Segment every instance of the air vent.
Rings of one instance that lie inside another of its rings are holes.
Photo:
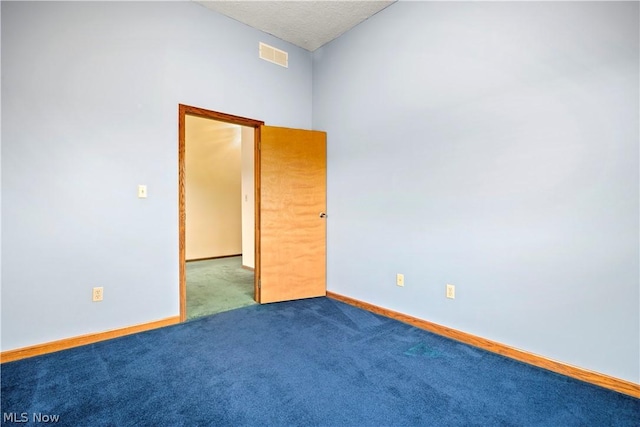
[[[260,58],[284,67],[288,69],[288,53],[284,51],[280,50],[276,48],[260,42],[259,45],[259,56]]]

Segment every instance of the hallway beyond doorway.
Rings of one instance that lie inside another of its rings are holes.
[[[242,267],[242,256],[186,262],[187,302],[187,320],[222,312],[250,305],[256,304],[253,298],[254,290],[254,272]]]

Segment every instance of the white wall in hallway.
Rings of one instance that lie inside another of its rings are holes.
[[[253,128],[241,126],[242,152],[242,234],[242,265],[251,268],[255,268],[255,204],[254,191],[255,187],[254,176],[254,142],[255,132]]]
[[[240,126],[195,116],[186,115],[185,120],[185,209],[186,215],[185,228],[186,260],[236,255],[242,253],[242,206],[241,202],[242,172],[242,162],[241,155],[242,143]]]

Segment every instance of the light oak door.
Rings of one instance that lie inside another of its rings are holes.
[[[264,126],[260,128],[260,210],[259,239],[260,249],[259,272],[259,302],[264,303],[300,299],[326,295],[326,132]]]

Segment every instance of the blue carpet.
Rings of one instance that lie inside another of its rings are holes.
[[[34,413],[60,415],[59,425],[78,426],[273,426],[278,425],[389,426],[640,426],[640,400],[480,350],[327,298],[319,298],[284,303],[251,306],[206,317],[183,324],[2,365],[2,412],[27,413],[31,421]]]

